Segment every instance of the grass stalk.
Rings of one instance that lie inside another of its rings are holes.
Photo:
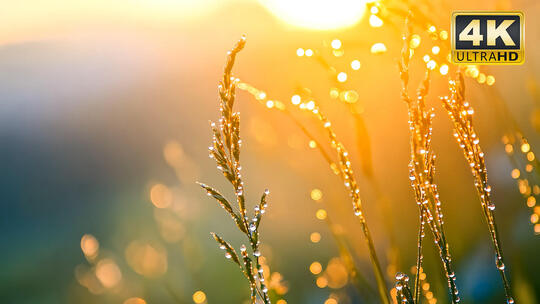
[[[420,278],[422,266],[422,262],[423,256],[422,252],[423,246],[423,242],[425,226],[425,222],[423,218],[423,214],[421,213],[419,223],[417,252],[416,273],[415,277],[414,290],[414,297],[415,303],[420,304]]]
[[[360,158],[360,165],[362,173],[367,179],[376,196],[377,208],[382,217],[392,217],[392,210],[390,202],[375,176],[374,172],[371,150],[371,143],[367,129],[362,114],[355,103],[346,102],[347,109],[353,118],[356,132],[356,140]],[[399,267],[399,253],[392,220],[384,221],[384,225],[388,236],[390,245],[387,252],[388,262],[387,271],[388,269],[388,277],[392,278]],[[343,83],[337,81],[336,73],[336,68],[318,52],[317,52],[314,58],[319,65],[326,71],[333,86],[338,88],[341,92],[345,91]],[[313,97],[310,89],[302,89],[303,92]],[[330,163],[332,169],[335,164]]]
[[[409,73],[409,65],[412,53],[409,47],[411,33],[410,22],[406,21],[407,33],[404,37],[404,44],[399,65],[402,87],[402,98],[407,105],[409,119],[411,160],[409,166],[411,185],[414,191],[416,201],[420,210],[420,218],[417,265],[417,276],[419,276],[422,262],[422,249],[423,227],[426,222],[434,237],[434,241],[439,250],[440,257],[448,280],[451,302],[456,303],[460,301],[458,290],[455,281],[455,274],[453,270],[449,248],[444,231],[443,215],[437,185],[434,181],[435,167],[435,154],[431,145],[432,135],[432,121],[434,117],[433,109],[425,107],[425,98],[429,89],[430,74],[428,70],[415,99],[408,95]],[[419,280],[416,278],[414,290],[416,300],[419,300]]]
[[[514,303],[511,291],[510,283],[506,275],[501,244],[494,215],[495,205],[491,198],[491,187],[488,183],[487,174],[487,170],[485,164],[485,156],[479,144],[480,140],[476,132],[472,121],[474,110],[470,104],[465,99],[465,91],[464,80],[462,74],[458,72],[458,76],[456,80],[449,80],[450,92],[450,96],[441,97],[441,100],[453,125],[454,136],[458,144],[463,151],[465,158],[471,169],[474,179],[474,183],[479,196],[484,217],[486,221],[495,252],[495,260],[496,266],[500,274],[504,287],[507,303]]]
[[[262,216],[265,212],[267,205],[266,199],[269,192],[265,190],[259,203],[255,206],[253,218],[248,218],[244,186],[241,175],[240,154],[241,141],[240,136],[240,116],[238,112],[234,112],[235,91],[238,80],[232,76],[231,72],[237,53],[243,49],[246,39],[244,35],[228,54],[227,61],[224,71],[223,78],[218,87],[221,104],[220,111],[219,128],[215,123],[211,123],[213,134],[213,146],[209,147],[210,157],[215,159],[218,168],[233,187],[238,208],[234,208],[230,202],[216,190],[200,182],[201,187],[211,196],[215,198],[223,209],[230,215],[237,227],[248,238],[250,250],[243,244],[240,248],[240,257],[232,246],[215,233],[211,234],[225,253],[226,258],[230,259],[239,266],[249,283],[251,304],[255,304],[259,298],[265,304],[271,304],[264,278],[263,269],[259,259],[261,255],[259,247],[260,243],[259,227]]]
[[[362,207],[359,187],[352,169],[351,163],[348,152],[342,143],[337,138],[336,134],[331,127],[331,123],[325,115],[321,111],[317,105],[313,105],[313,109],[310,110],[319,120],[322,124],[327,132],[328,137],[332,146],[336,152],[339,160],[338,165],[342,177],[351,197],[353,206],[353,211],[360,224],[368,250],[370,259],[374,272],[381,301],[386,304],[389,302],[385,280],[375,248],[374,244]]]
[[[409,277],[403,273],[397,273],[396,276],[396,280],[395,287],[397,292],[396,299],[398,304],[404,304],[415,303],[413,296],[408,284],[409,280]]]

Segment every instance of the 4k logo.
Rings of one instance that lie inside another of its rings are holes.
[[[452,42],[452,62],[458,64],[522,64],[524,61],[524,21],[523,14],[519,12],[475,11],[454,12],[452,16],[451,34]]]

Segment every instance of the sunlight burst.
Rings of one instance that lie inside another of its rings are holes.
[[[330,30],[349,27],[358,23],[363,16],[366,8],[366,2],[362,0],[339,0],[329,1],[291,0],[258,0],[277,17],[283,21],[293,26],[317,30]]]

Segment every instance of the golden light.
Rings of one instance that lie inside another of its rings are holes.
[[[132,241],[125,250],[125,256],[128,263],[134,271],[143,276],[154,278],[161,276],[167,271],[168,264],[167,259],[167,253],[164,248],[157,244],[152,244],[139,241]]]
[[[409,43],[410,48],[414,49],[416,48],[420,45],[421,41],[421,37],[417,34],[413,34]]]
[[[327,299],[324,303],[325,304],[335,304],[339,303],[335,300],[336,299],[331,298]]]
[[[486,79],[486,75],[483,73],[479,73],[479,75],[477,77],[477,81],[482,84],[483,83],[485,83]]]
[[[524,154],[525,153],[529,152],[530,148],[530,145],[527,143],[523,143],[521,146],[521,150]]]
[[[351,68],[354,70],[359,70],[361,66],[361,64],[359,60],[353,60],[351,63]]]
[[[172,203],[172,193],[170,189],[166,186],[162,184],[157,184],[153,186],[152,187],[150,191],[150,198],[155,207],[160,208],[165,208],[169,207]]]
[[[530,207],[534,207],[536,203],[536,198],[533,196],[529,196],[527,200],[527,206]]]
[[[470,68],[467,69],[470,70],[470,76],[474,78],[480,77],[479,76],[480,73],[477,67],[475,66],[473,66]]]
[[[327,212],[323,209],[319,209],[318,211],[317,209],[316,215],[317,219],[322,220],[326,219],[327,215]]]
[[[306,104],[306,108],[311,111],[314,110],[315,106],[315,105],[314,101],[310,101]]]
[[[298,48],[296,52],[297,56],[301,57],[302,56],[306,53],[305,52],[303,48]]]
[[[530,219],[531,223],[535,224],[536,223],[538,222],[539,218],[540,217],[536,214],[532,214]]]
[[[344,51],[343,49],[339,49],[337,50],[333,50],[332,52],[335,57],[342,57],[344,55]]]
[[[321,235],[317,232],[313,232],[312,234],[311,232],[310,238],[311,242],[316,243],[320,242],[321,238]]]
[[[313,56],[314,52],[312,51],[314,50],[308,49],[305,51],[305,55],[308,57],[309,57]]]
[[[132,297],[134,298],[130,298],[124,301],[123,304],[146,304],[146,301],[144,299],[136,297]]]
[[[317,278],[316,283],[317,287],[321,288],[325,288],[328,284],[328,280],[323,276],[321,276]]]
[[[441,65],[439,70],[441,75],[445,75],[448,74],[449,69],[448,65],[444,64],[442,65]]]
[[[266,99],[267,96],[266,93],[261,91],[261,92],[258,93],[256,97],[258,100],[262,100]]]
[[[341,48],[342,44],[342,42],[338,39],[334,39],[333,41],[332,39],[331,45],[333,49],[337,49],[336,50]]]
[[[313,262],[310,266],[309,268],[311,273],[316,275],[320,273],[321,273],[322,269],[322,265],[318,262]]]
[[[520,173],[519,169],[513,169],[511,173],[512,178],[516,179],[519,178],[520,174]]]
[[[521,194],[528,195],[530,194],[530,188],[527,180],[521,179],[518,182],[518,187]]]
[[[101,294],[105,291],[104,287],[96,276],[94,271],[90,269],[87,265],[77,265],[75,269],[75,277],[78,283],[82,286],[86,288],[93,294]]]
[[[439,54],[440,50],[440,47],[438,46],[433,46],[432,49],[432,53],[436,55]]]
[[[435,69],[437,65],[435,61],[433,60],[431,60],[427,62],[427,68],[431,70]]]
[[[198,304],[203,303],[206,301],[206,296],[204,292],[202,291],[196,291],[193,295],[192,297],[194,302]]]
[[[444,40],[448,39],[448,32],[443,30],[443,31],[440,32],[439,37],[442,39],[440,40]]]
[[[347,284],[348,280],[348,275],[347,270],[345,266],[342,261],[338,258],[332,258],[328,264],[325,272],[328,280],[328,287],[336,289],[341,288]]]
[[[171,167],[175,168],[179,168],[183,163],[185,159],[183,147],[176,141],[170,141],[165,144],[163,151],[163,155],[165,160]]]
[[[375,27],[379,27],[383,26],[383,20],[381,19],[376,15],[371,15],[369,19],[370,26]]]
[[[315,30],[330,30],[350,27],[358,23],[364,15],[366,7],[366,2],[362,0],[345,0],[323,1],[297,0],[259,0],[268,10],[278,18],[286,23],[296,27],[300,27]]]
[[[322,199],[323,194],[321,190],[319,189],[313,189],[310,194],[312,200],[318,201]]]
[[[345,82],[347,79],[347,74],[344,72],[340,72],[337,76],[337,80],[340,82]]]
[[[358,101],[359,95],[355,90],[350,90],[343,93],[343,101],[347,102],[348,103],[355,103]]]
[[[309,147],[313,149],[317,147],[317,143],[313,140],[310,140],[308,144]]]
[[[495,83],[495,79],[494,76],[490,75],[488,76],[487,76],[486,80],[486,84],[491,86],[492,85]]]
[[[281,299],[277,301],[276,304],[287,304],[287,302],[283,299]]]
[[[88,234],[85,234],[81,239],[81,249],[86,257],[89,259],[93,259],[98,255],[99,249],[99,243],[97,239],[92,235]]]
[[[371,53],[375,54],[379,54],[384,53],[387,51],[385,44],[381,43],[376,43],[372,45],[371,49]]]
[[[120,281],[122,277],[120,270],[115,262],[109,259],[104,259],[97,263],[95,272],[96,276],[103,286],[107,288],[111,288],[117,285]]]
[[[330,91],[330,97],[334,99],[338,97],[339,97],[340,93],[339,95],[339,90],[336,88],[331,88]]]

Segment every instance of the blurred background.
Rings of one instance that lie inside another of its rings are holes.
[[[410,92],[421,80],[426,65],[435,70],[428,104],[435,108],[434,147],[437,154],[437,176],[458,283],[464,303],[502,303],[504,299],[488,233],[469,169],[452,136],[450,123],[437,98],[447,93],[447,77],[457,70],[446,60],[450,17],[453,10],[523,10],[526,20],[525,64],[520,66],[467,67],[467,97],[476,110],[475,123],[484,149],[508,271],[517,303],[537,303],[540,298],[539,227],[536,197],[540,192],[534,148],[540,145],[539,23],[540,3],[536,1],[353,1],[143,0],[103,1],[24,0],[3,2],[0,12],[0,152],[2,193],[0,231],[0,302],[20,304],[32,303],[248,303],[248,283],[234,264],[228,262],[208,233],[215,230],[236,246],[246,241],[227,216],[194,182],[203,181],[230,195],[230,187],[207,156],[211,135],[208,121],[219,117],[217,89],[227,52],[244,33],[248,41],[234,68],[235,75],[259,90],[238,91],[236,108],[242,113],[243,170],[250,207],[267,187],[271,190],[268,213],[261,227],[263,256],[270,270],[271,294],[275,303],[371,303],[375,300],[353,288],[331,231],[346,238],[358,268],[371,286],[376,288],[365,246],[344,186],[299,127],[274,107],[278,100],[289,106],[293,95],[316,99],[349,151],[360,184],[366,216],[390,287],[394,281],[391,273],[402,271],[410,274],[416,258],[418,211],[408,179],[409,143],[406,106],[400,98],[400,81],[397,66],[406,11],[411,7],[419,17]],[[437,252],[428,234],[425,244],[426,303],[448,303],[448,295]],[[320,124],[308,112],[292,111],[321,143],[328,144]],[[335,225],[326,224],[323,209]],[[381,212],[381,200],[391,207]]]

